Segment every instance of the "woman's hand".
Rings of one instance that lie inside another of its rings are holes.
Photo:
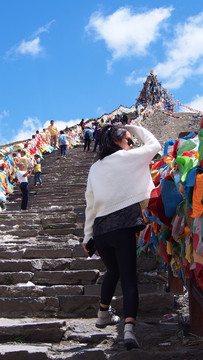
[[[88,251],[87,251],[85,243],[82,243],[82,246],[85,252],[88,254]]]

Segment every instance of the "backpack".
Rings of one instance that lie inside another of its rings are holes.
[[[88,129],[85,133],[85,140],[90,140],[90,131]]]
[[[60,141],[61,146],[62,145],[65,145],[67,143],[66,138],[64,134],[62,134],[59,139]]]

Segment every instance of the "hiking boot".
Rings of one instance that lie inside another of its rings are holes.
[[[140,347],[138,342],[135,336],[135,325],[134,325],[130,323],[126,323],[124,326],[124,344],[128,351],[134,348],[138,348]]]
[[[114,314],[114,312],[111,307],[106,311],[103,311],[99,310],[97,316],[96,327],[100,328],[104,328],[108,325],[115,325],[119,323],[120,319],[120,317]]]

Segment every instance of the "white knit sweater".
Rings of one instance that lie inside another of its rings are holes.
[[[151,176],[149,166],[152,159],[161,148],[160,144],[156,138],[147,130],[140,126],[126,125],[127,130],[133,135],[137,136],[143,141],[144,145],[140,147],[126,151],[127,150],[120,150],[94,163],[91,167],[88,177],[86,193],[86,215],[84,233],[85,233],[84,242],[85,243],[93,236],[93,224],[96,217],[103,216],[124,208],[140,201],[150,198],[150,194],[154,186]]]

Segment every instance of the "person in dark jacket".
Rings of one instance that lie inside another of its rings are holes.
[[[94,139],[95,139],[93,152],[95,152],[98,145],[100,146],[100,142],[101,128],[98,122],[93,135]]]
[[[88,152],[90,149],[90,144],[93,139],[93,133],[90,127],[91,126],[86,126],[86,129],[85,127],[83,135],[84,145],[84,152],[86,149],[86,147]]]

